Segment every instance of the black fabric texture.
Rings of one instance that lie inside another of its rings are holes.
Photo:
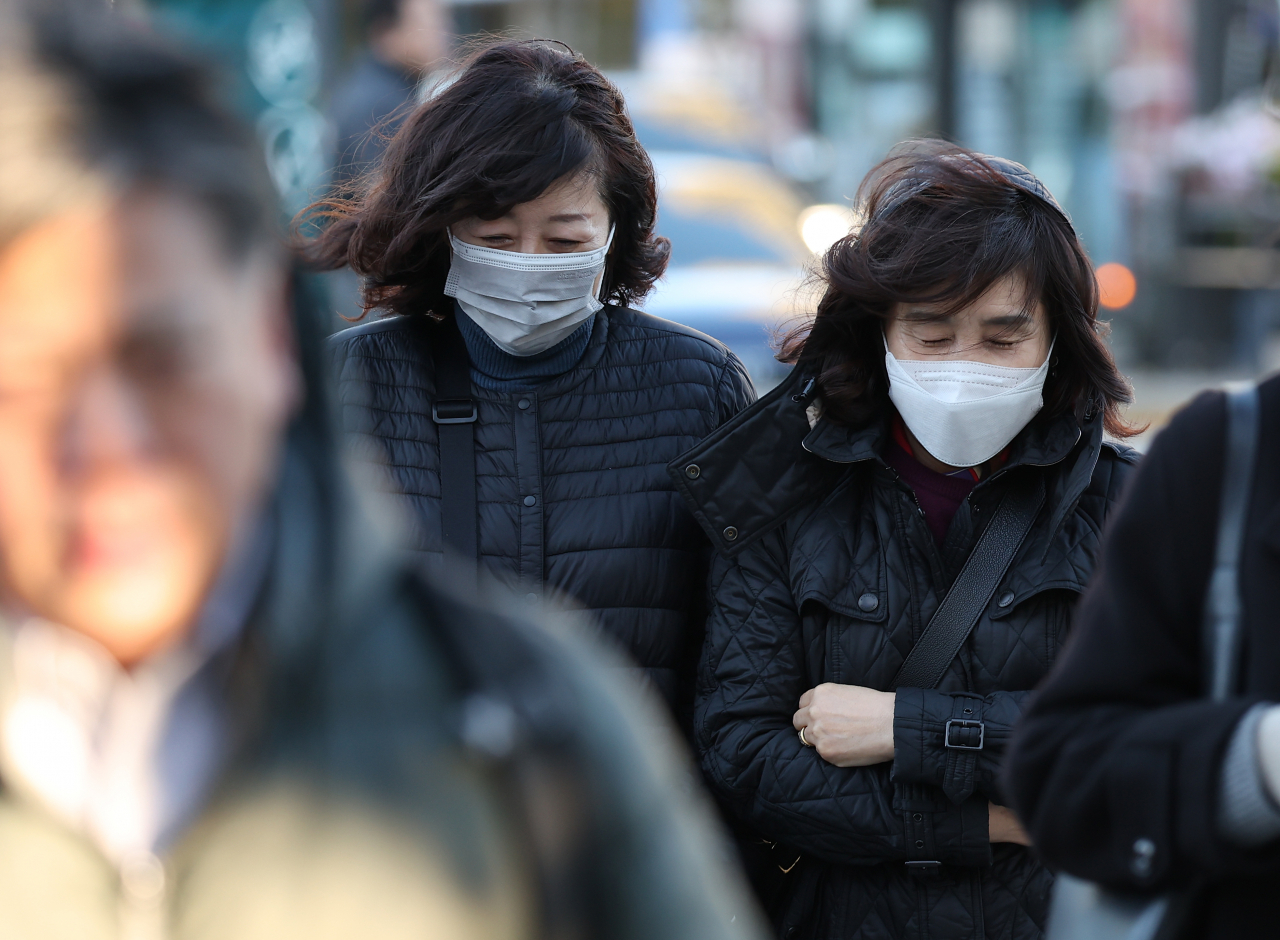
[[[1055,865],[1080,876],[1121,887],[1180,890],[1201,878],[1208,881],[1191,935],[1216,938],[1280,935],[1280,910],[1274,902],[1280,883],[1280,839],[1250,850],[1233,845],[1218,833],[1219,782],[1227,744],[1242,715],[1257,701],[1280,701],[1280,632],[1274,613],[1280,608],[1280,379],[1261,384],[1261,432],[1241,564],[1242,624],[1241,681],[1238,696],[1221,703],[1208,702],[1202,624],[1215,540],[1224,462],[1225,400],[1221,393],[1205,393],[1177,415],[1155,441],[1113,521],[1103,547],[1099,573],[1080,605],[1074,639],[1033,702],[1018,732],[1007,771],[1007,787],[1042,854]],[[1149,865],[1138,863],[1134,843],[1145,838],[1155,846]]]
[[[723,345],[695,331],[633,310],[607,306],[597,314],[585,353],[571,371],[525,390],[472,389],[480,412],[475,428],[481,561],[521,594],[560,593],[584,607],[678,712],[688,712],[692,671],[705,620],[704,586],[709,552],[706,538],[668,478],[665,465],[751,402],[755,395],[743,366]],[[435,386],[429,350],[435,324],[423,317],[396,317],[345,330],[331,339],[344,424],[361,459],[386,469],[388,483],[413,530],[411,545],[435,569],[442,563],[438,433],[430,415]]]
[[[988,802],[1007,803],[999,785],[999,765],[1029,692],[1047,672],[1064,638],[1071,610],[1093,568],[1102,525],[1136,459],[1131,449],[1104,443],[1100,418],[1038,417],[1014,440],[1007,465],[977,486],[958,510],[940,549],[910,490],[881,459],[891,417],[855,430],[821,420],[810,430],[803,402],[792,398],[806,377],[798,375],[678,459],[669,470],[718,547],[710,579],[712,606],[696,692],[695,735],[705,773],[731,818],[759,838],[781,843],[804,858],[771,913],[784,938],[1039,938],[1044,928],[1052,876],[1028,848],[988,842]],[[1045,487],[1046,501],[991,601],[936,689],[899,689],[895,708],[895,761],[865,768],[838,768],[801,745],[790,721],[803,692],[825,681],[888,690],[1012,480],[1038,474]],[[982,750],[944,748],[944,728],[949,719],[984,722]],[[940,861],[920,869],[905,862]]]

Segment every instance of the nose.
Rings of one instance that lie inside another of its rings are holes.
[[[146,461],[154,453],[155,439],[146,410],[136,389],[113,367],[99,367],[87,374],[74,395],[61,434],[61,462],[64,472],[73,476],[90,476],[99,472],[117,470]]]

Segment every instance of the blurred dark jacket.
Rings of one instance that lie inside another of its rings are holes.
[[[988,802],[1007,804],[996,779],[1014,723],[1063,642],[1072,608],[1094,566],[1100,528],[1134,461],[1131,450],[1103,442],[1100,417],[1038,416],[1013,440],[1007,465],[977,485],[955,516],[940,550],[911,491],[882,460],[890,414],[859,430],[807,419],[805,402],[794,400],[799,374],[673,464],[671,471],[719,548],[711,573],[712,609],[697,685],[695,732],[703,767],[729,814],[756,839],[779,844],[770,855],[782,868],[801,858],[770,904],[781,937],[877,940],[1041,937],[1053,876],[1026,847],[989,843]],[[791,721],[802,693],[824,682],[891,690],[895,676],[991,517],[1010,479],[1031,474],[1043,477],[1047,500],[992,600],[937,689],[897,689],[893,762],[858,768],[837,768],[800,743]],[[981,751],[945,749],[944,726],[952,718],[984,721],[985,739]]]
[[[1243,664],[1239,697],[1218,704],[1207,700],[1202,634],[1206,590],[1215,547],[1225,448],[1225,398],[1220,392],[1202,395],[1176,417],[1154,442],[1108,532],[1099,573],[1079,608],[1074,639],[1035,700],[1018,732],[1007,771],[1008,790],[1043,857],[1075,875],[1117,886],[1146,889],[1183,888],[1201,878],[1211,882],[1189,927],[1190,936],[1225,938],[1280,937],[1280,841],[1243,849],[1222,836],[1218,823],[1220,778],[1226,746],[1243,714],[1259,701],[1280,702],[1280,383],[1276,378],[1261,384],[1261,432],[1241,565]]]
[[[582,606],[677,710],[691,701],[692,669],[705,622],[704,592],[709,546],[699,526],[667,476],[666,464],[748,404],[755,396],[742,364],[721,344],[693,330],[632,310],[607,305],[598,314],[585,353],[573,369],[530,390],[496,391],[472,385],[477,404],[476,447],[480,551],[486,565],[522,593],[562,592]],[[435,378],[430,351],[433,324],[423,316],[378,319],[332,337],[344,423],[363,459],[387,470],[407,518],[415,522],[414,548],[436,567],[443,561],[437,428],[431,417]]]
[[[327,115],[334,128],[336,140],[334,183],[340,185],[358,176],[380,157],[387,140],[394,134],[408,109],[404,107],[414,100],[418,82],[417,76],[366,51],[333,91]]]
[[[750,903],[721,856],[716,838],[657,708],[620,685],[593,651],[552,622],[542,626],[450,597],[426,582],[409,556],[395,548],[341,470],[314,393],[294,428],[271,512],[277,535],[265,586],[238,646],[224,666],[239,747],[211,802],[165,858],[164,878],[115,870],[90,842],[11,790],[0,791],[0,936],[18,938],[236,938],[240,940],[427,938],[657,938],[757,938]],[[313,366],[324,348],[302,337]]]

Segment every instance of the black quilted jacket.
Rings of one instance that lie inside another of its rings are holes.
[[[704,769],[731,816],[760,838],[781,844],[773,854],[784,865],[801,855],[772,911],[782,938],[882,939],[1040,938],[1053,876],[1024,847],[988,843],[988,801],[1005,804],[996,776],[1014,722],[1062,643],[1072,609],[1095,564],[1100,529],[1134,461],[1133,451],[1102,443],[1101,419],[1037,418],[1014,441],[1007,466],[977,486],[959,512],[940,551],[908,487],[880,459],[887,420],[853,431],[820,420],[811,431],[803,404],[792,399],[798,375],[672,464],[670,471],[719,549],[711,573],[712,608],[697,683],[695,735]],[[1015,474],[1043,474],[1048,499],[1007,575],[938,690],[898,689],[894,762],[865,768],[837,768],[801,745],[790,721],[803,692],[825,681],[887,689],[988,519],[1008,480]],[[952,717],[984,721],[986,741],[979,752],[943,748],[943,724]]]
[[[705,617],[704,595],[708,542],[666,474],[666,464],[755,399],[751,383],[739,361],[721,344],[691,329],[628,309],[607,306],[597,316],[587,349],[575,369],[524,392],[471,389],[480,409],[476,427],[480,552],[487,565],[524,594],[540,595],[546,587],[566,593],[593,613],[605,633],[613,636],[672,705],[678,704],[681,670],[690,675]],[[344,423],[363,459],[385,466],[415,530],[412,545],[436,565],[443,559],[437,429],[430,415],[435,385],[429,348],[433,324],[424,317],[384,318],[332,336]]]

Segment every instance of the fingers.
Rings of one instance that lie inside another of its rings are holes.
[[[797,731],[801,729],[809,726],[810,722],[809,708],[800,708],[793,714],[793,726]]]
[[[798,705],[801,709],[805,708],[811,704],[813,700],[815,691],[813,688],[803,693],[799,700]]]

